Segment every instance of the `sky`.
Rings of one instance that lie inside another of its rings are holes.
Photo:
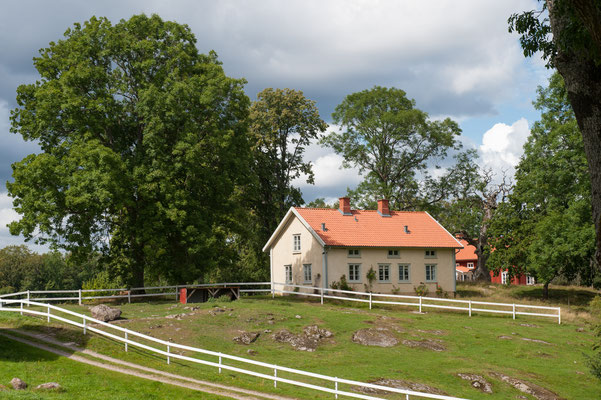
[[[524,59],[517,35],[508,33],[507,18],[514,13],[538,8],[536,0],[432,0],[410,1],[348,0],[183,0],[161,1],[107,0],[100,2],[69,0],[38,1],[22,0],[3,3],[0,21],[0,182],[0,247],[23,243],[23,238],[11,236],[5,224],[20,217],[12,208],[12,199],[8,196],[5,183],[11,180],[11,164],[39,150],[35,143],[25,142],[19,135],[10,132],[9,110],[16,108],[15,96],[18,85],[35,82],[38,76],[31,59],[51,41],[59,40],[73,23],[86,21],[92,16],[105,16],[114,23],[138,13],[157,14],[164,19],[188,25],[196,36],[198,49],[202,52],[216,51],[228,76],[247,79],[246,92],[252,100],[264,88],[290,88],[303,91],[306,97],[316,101],[322,118],[331,124],[331,113],[346,95],[378,85],[403,89],[419,108],[435,119],[450,117],[460,124],[464,147],[478,149],[481,165],[497,171],[511,170],[518,162],[531,125],[541,116],[532,106],[538,85],[545,85],[550,74],[539,57]],[[331,151],[314,143],[306,150],[305,159],[312,162],[315,175],[315,185],[299,180],[294,183],[301,187],[306,203],[320,196],[330,201],[342,195],[362,181],[356,169],[341,169],[342,158]],[[31,246],[34,250],[43,251],[43,247]]]

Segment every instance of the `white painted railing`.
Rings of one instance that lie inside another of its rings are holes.
[[[333,299],[357,302],[368,303],[370,310],[374,304],[397,305],[416,307],[421,313],[424,308],[432,308],[462,311],[467,312],[470,317],[475,312],[504,314],[511,315],[514,319],[519,315],[556,318],[561,325],[561,307],[542,306],[523,304],[487,302],[471,300],[465,300],[416,296],[373,293],[333,289],[326,289],[318,287],[298,285],[283,283],[273,283],[272,296],[276,294],[288,294],[320,298],[322,305],[325,299]],[[539,313],[524,310],[547,310],[554,311],[554,313]],[[376,300],[382,298],[412,300],[411,302],[394,300],[396,301]],[[491,308],[474,307],[474,306],[497,307]],[[298,290],[287,290],[287,288],[293,288]]]
[[[381,400],[381,398],[339,389],[339,385],[350,385],[356,387],[365,387],[392,393],[403,394],[407,400],[411,397],[446,400],[465,400],[456,397],[424,393],[329,376],[263,362],[194,347],[183,345],[162,340],[125,328],[94,319],[94,318],[53,305],[24,299],[9,299],[10,295],[6,295],[0,299],[0,311],[15,312],[45,317],[49,323],[53,319],[84,329],[84,334],[90,331],[125,344],[124,350],[128,352],[128,345],[135,346],[166,357],[166,362],[170,363],[171,359],[178,359],[212,367],[218,368],[219,372],[223,369],[273,381],[275,388],[278,382],[285,383],[318,391],[334,394],[337,399],[339,395],[355,398],[370,400]],[[278,376],[280,372],[284,372],[303,377],[308,377],[330,382],[333,387],[328,387]],[[225,364],[223,359],[235,361],[267,369],[269,372],[259,372]],[[215,361],[205,360],[174,353],[172,349],[178,349],[214,357]],[[130,337],[137,337],[154,343],[163,346],[165,350],[135,341]],[[124,334],[123,338],[116,334],[107,332],[89,324],[93,324],[112,329]],[[56,312],[66,314],[81,320],[82,323],[57,315]],[[44,308],[45,312],[22,307],[25,305]],[[19,307],[6,307],[11,305]]]

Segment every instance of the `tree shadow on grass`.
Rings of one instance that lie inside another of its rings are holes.
[[[567,287],[566,288],[558,287],[549,287],[549,300],[559,304],[575,306],[588,307],[589,303],[599,294],[591,290]],[[512,292],[512,296],[518,299],[531,300],[543,300],[543,286],[527,286],[525,287],[520,287]]]

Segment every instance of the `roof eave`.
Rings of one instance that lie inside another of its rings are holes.
[[[313,237],[319,242],[322,247],[326,246],[325,242],[300,214],[294,207],[290,207],[290,208],[268,241],[265,245],[262,250],[263,252],[267,252],[269,248],[271,248],[276,239],[279,235],[283,229],[287,222],[292,215],[296,216],[304,227],[309,230]]]

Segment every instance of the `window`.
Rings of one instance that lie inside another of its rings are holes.
[[[402,282],[409,282],[410,280],[410,265],[408,264],[399,264],[399,281]]]
[[[292,283],[292,265],[285,265],[285,277],[286,283]]]
[[[535,284],[535,280],[534,277],[528,275],[526,278],[526,284],[529,285],[533,285]]]
[[[425,250],[425,258],[435,258],[437,257],[436,252],[436,250],[434,250],[428,249],[430,250]]]
[[[390,249],[392,250],[388,250],[388,258],[399,258],[400,256],[399,250]]]
[[[502,279],[502,281],[501,283],[505,285],[506,284],[508,283],[508,273],[507,271],[503,271],[501,275]]]
[[[293,237],[293,251],[296,252],[300,252],[301,250],[301,245],[300,234],[294,234]]]
[[[460,263],[456,262],[456,267],[459,267],[460,265]]]
[[[425,265],[426,279],[427,282],[435,282],[436,280],[436,265],[434,264],[428,264],[430,265]]]
[[[360,264],[349,264],[349,271],[348,275],[350,283],[351,282],[359,282],[360,280]]]
[[[474,263],[472,262],[468,262],[467,265],[467,267],[471,269],[474,268]]]
[[[305,283],[311,283],[312,281],[312,279],[311,264],[303,264],[304,280]]]
[[[359,258],[360,256],[360,250],[358,249],[349,249],[348,252],[348,257],[353,258]]]
[[[390,281],[390,277],[389,264],[380,264],[378,267],[378,280],[381,282],[388,282]]]

